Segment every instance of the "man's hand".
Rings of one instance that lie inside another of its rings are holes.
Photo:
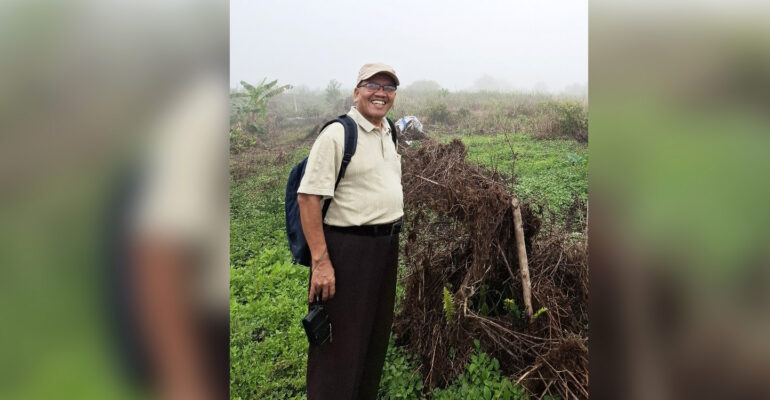
[[[321,196],[298,193],[298,202],[303,232],[306,238],[312,256],[311,277],[310,291],[308,297],[308,302],[312,303],[315,295],[319,295],[325,301],[334,297],[335,293],[335,284],[334,269],[328,256],[325,239],[323,231],[322,218]]]
[[[311,281],[308,302],[312,304],[315,295],[321,296],[322,300],[325,301],[334,297],[336,289],[335,288],[335,282],[334,269],[331,262],[327,256],[317,263],[313,263],[314,267],[311,272]]]

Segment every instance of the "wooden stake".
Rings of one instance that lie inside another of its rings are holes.
[[[531,284],[527,258],[525,243],[524,239],[523,226],[519,200],[514,196],[511,201],[513,209],[514,225],[516,243],[523,289],[523,299],[525,307],[525,313],[531,324],[533,312],[531,301]]]

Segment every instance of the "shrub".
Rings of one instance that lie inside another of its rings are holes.
[[[379,388],[378,399],[414,399],[421,398],[421,392],[423,388],[422,378],[419,372],[414,366],[414,360],[400,348],[395,346],[393,336],[391,336]]]
[[[230,152],[234,154],[239,153],[247,148],[251,147],[255,145],[257,141],[255,137],[243,131],[243,129],[239,126],[234,127],[236,128],[230,130],[229,134],[230,148]]]
[[[462,374],[451,385],[444,389],[435,389],[432,393],[432,399],[446,400],[453,399],[508,399],[512,400],[529,398],[522,387],[514,385],[512,381],[501,374],[499,362],[481,351],[479,340],[473,340],[477,353],[470,356],[470,361],[466,368],[466,372]]]
[[[463,107],[458,110],[456,114],[458,119],[468,119],[472,117],[472,115],[470,110],[464,107]]]
[[[427,114],[428,117],[431,122],[437,124],[446,124],[451,123],[451,113],[448,109],[446,105],[447,104],[439,103],[429,107]]]
[[[328,104],[334,106],[342,97],[342,93],[340,89],[341,83],[333,79],[329,81],[329,82],[325,90],[325,98]]]
[[[569,101],[569,102],[552,103],[557,114],[559,131],[560,134],[572,137],[581,142],[586,142],[588,137],[588,120],[583,106],[578,103]]]

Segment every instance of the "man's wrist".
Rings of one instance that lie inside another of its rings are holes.
[[[325,249],[323,253],[317,260],[313,258],[312,263],[312,269],[310,270],[313,270],[319,266],[322,261],[328,258],[328,253]]]

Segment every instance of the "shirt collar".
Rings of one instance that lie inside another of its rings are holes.
[[[360,114],[356,107],[351,107],[350,112],[347,114],[366,132],[371,132],[377,127],[368,120]],[[385,118],[383,118],[382,123],[383,129],[383,133],[389,134],[390,128]]]

